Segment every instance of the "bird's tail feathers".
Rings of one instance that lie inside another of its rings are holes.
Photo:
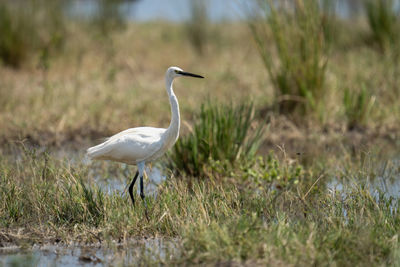
[[[101,156],[104,152],[104,143],[103,143],[96,146],[91,147],[87,149],[87,156],[92,159],[95,159]]]

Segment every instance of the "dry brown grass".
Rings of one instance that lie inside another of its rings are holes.
[[[250,41],[243,46],[234,45],[228,49],[221,49],[210,44],[207,55],[200,58],[193,52],[190,44],[180,39],[183,29],[173,25],[146,24],[132,26],[125,33],[115,36],[111,43],[99,43],[78,31],[76,40],[71,42],[63,55],[52,60],[50,69],[46,72],[36,69],[33,62],[22,70],[17,71],[0,67],[0,92],[4,103],[1,109],[0,118],[1,138],[29,138],[35,141],[51,143],[93,135],[97,136],[106,135],[131,126],[144,125],[152,125],[167,126],[170,117],[168,101],[164,87],[164,72],[169,65],[176,65],[188,70],[204,74],[208,78],[204,83],[195,82],[189,79],[183,79],[176,82],[176,92],[179,97],[184,120],[190,120],[191,113],[208,97],[222,101],[237,101],[244,98],[254,98],[265,90],[256,84],[264,74],[262,68],[256,67],[258,59]],[[232,50],[241,51],[232,57]],[[239,31],[246,35],[245,29],[240,27]],[[251,64],[251,69],[246,64]],[[220,38],[232,38],[228,36]]]
[[[144,125],[166,127],[170,118],[168,99],[165,94],[163,74],[168,66],[176,65],[193,72],[202,74],[207,78],[203,81],[181,79],[174,84],[180,103],[185,133],[191,123],[192,115],[207,98],[219,102],[240,102],[246,99],[255,100],[255,105],[262,110],[269,106],[270,112],[261,112],[263,120],[266,115],[283,125],[287,119],[276,115],[273,106],[275,100],[272,86],[256,50],[248,28],[243,24],[214,25],[215,38],[208,42],[202,56],[198,56],[185,36],[185,27],[166,23],[131,24],[125,32],[112,35],[111,39],[103,40],[95,38],[74,24],[69,25],[70,36],[63,54],[50,59],[50,68],[46,71],[37,68],[37,56],[20,71],[0,67],[0,141],[4,142],[27,139],[34,143],[57,145],[72,141],[80,143],[89,138],[93,139],[109,135],[129,127]],[[378,98],[366,129],[360,130],[380,134],[388,129],[397,129],[400,109],[392,95],[395,80],[386,76],[388,61],[368,47],[343,49],[339,47],[333,50],[327,72],[327,92],[324,108],[318,116],[320,121],[301,122],[289,121],[296,129],[287,134],[299,133],[300,139],[307,137],[310,131],[325,134],[339,128],[339,134],[347,131],[342,101],[344,87],[359,88],[364,82]],[[285,136],[285,132],[270,126],[271,135]]]

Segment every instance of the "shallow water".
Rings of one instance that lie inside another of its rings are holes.
[[[362,176],[367,178],[363,180],[356,176],[358,175],[353,175],[350,179],[347,176],[345,181],[335,178],[327,183],[327,190],[341,192],[345,193],[347,187],[352,186],[358,186],[362,185],[369,189],[372,196],[379,197],[379,194],[383,194],[387,197],[391,197],[396,198],[400,197],[400,157],[396,157],[395,159],[387,160],[380,163],[376,166],[369,170],[368,169],[363,172]]]
[[[89,167],[92,172],[89,176],[93,176],[96,184],[105,192],[110,194],[116,191],[124,192],[134,176],[135,172],[132,171],[137,167],[133,167],[126,164],[122,164],[108,161],[103,162],[107,167],[114,168],[119,168],[123,170],[123,175],[112,177],[103,177],[104,173],[96,173],[96,166],[90,166],[93,162],[87,158],[84,152],[73,150],[68,151],[62,150],[51,154],[60,159],[67,159],[72,164],[82,163],[89,166]],[[146,166],[145,171],[148,179],[144,179],[144,188],[146,196],[157,197],[157,189],[160,184],[166,180],[165,171],[162,170],[162,166],[155,164],[156,165]],[[139,195],[139,178],[135,185],[135,186]]]
[[[155,238],[146,240],[134,241],[127,245],[111,244],[105,248],[99,245],[89,246],[58,246],[54,245],[34,246],[30,249],[23,249],[16,247],[0,248],[0,266],[91,266],[101,266],[118,265],[125,266],[130,265],[134,266],[139,264],[145,258],[149,258],[155,260],[161,260],[177,251],[176,240],[167,240]]]
[[[391,214],[398,211],[399,207],[399,203],[398,200],[400,196],[400,157],[396,157],[395,159],[385,161],[380,163],[366,174],[365,172],[362,176],[367,178],[362,180],[356,176],[343,181],[335,178],[326,184],[327,189],[334,194],[340,194],[343,200],[344,199],[350,196],[351,189],[359,188],[361,187],[367,189],[378,204],[383,198],[389,205]],[[347,209],[343,207],[342,215],[347,219]]]
[[[125,165],[124,176],[125,177],[105,178],[100,175],[95,175],[95,183],[106,193],[111,194],[115,192],[120,193],[126,193],[127,188],[129,185],[133,176],[128,169],[129,167]],[[146,172],[148,179],[144,179],[144,189],[146,197],[157,197],[158,187],[160,184],[166,180],[166,176],[163,171],[158,167],[157,166],[150,168],[146,166]],[[139,178],[135,185],[138,195],[140,190],[139,183]]]

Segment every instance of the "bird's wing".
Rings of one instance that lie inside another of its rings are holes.
[[[157,134],[161,136],[161,135],[167,130],[163,128],[145,127],[138,127],[134,128],[131,128],[120,132],[106,139],[106,141],[107,141],[119,138],[119,137],[129,135],[136,135],[147,136],[151,137],[152,136],[156,136]]]
[[[165,131],[165,129],[148,127],[137,127],[139,128],[134,128],[123,131],[111,137],[104,143],[88,149],[88,156],[95,159],[102,159],[111,160],[133,164],[148,159],[162,147],[162,135]]]

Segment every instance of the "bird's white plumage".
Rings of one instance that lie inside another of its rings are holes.
[[[94,159],[112,160],[129,164],[137,164],[138,162],[145,161],[154,160],[153,155],[162,148],[163,142],[163,135],[166,131],[166,129],[149,127],[138,127],[125,130],[110,137],[103,143],[88,149],[88,156]]]
[[[135,165],[141,166],[148,162],[152,161],[163,155],[168,149],[172,147],[178,138],[180,126],[180,118],[178,101],[173,91],[172,85],[174,78],[185,75],[194,77],[203,78],[202,76],[184,72],[178,67],[169,67],[166,73],[165,79],[167,92],[170,101],[172,117],[170,125],[168,129],[148,127],[140,127],[127,129],[110,137],[104,142],[87,150],[87,155],[93,159],[110,160]],[[138,171],[141,172],[141,167]]]

